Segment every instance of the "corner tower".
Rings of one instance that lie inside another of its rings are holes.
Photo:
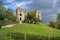
[[[25,17],[27,14],[28,13],[21,8],[17,8],[16,12],[17,10],[16,14],[17,12],[17,20],[18,20],[21,25],[23,21],[24,21]]]
[[[38,19],[42,20],[41,17],[41,11],[35,11],[36,13],[36,18],[40,18]]]

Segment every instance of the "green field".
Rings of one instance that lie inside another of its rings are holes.
[[[47,26],[47,25],[40,23],[42,24],[29,24],[25,23],[23,24],[19,24],[15,26],[10,28],[6,28],[0,29],[0,35],[5,35],[11,33],[15,33],[24,34],[25,33],[29,35],[37,36],[41,37],[42,36],[48,37],[50,34],[50,37],[60,37],[60,30],[53,28]]]

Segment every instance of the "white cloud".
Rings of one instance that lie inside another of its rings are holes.
[[[16,3],[18,2],[11,3],[11,4],[10,7],[11,5],[14,9],[18,9],[16,8],[20,7],[24,9],[27,9],[28,8],[27,4],[30,4],[34,2],[32,1],[28,1],[30,2],[20,2]],[[7,6],[7,5],[6,4],[6,6]]]
[[[33,3],[33,1],[28,1],[30,2],[22,2],[14,4],[17,6],[15,7],[21,7],[26,5],[29,4]]]
[[[10,3],[14,1],[15,0],[6,0],[6,2]]]
[[[9,7],[6,5],[3,6],[7,9]]]
[[[53,3],[52,7],[56,7],[55,6],[58,0],[54,0]]]
[[[4,6],[7,10],[8,8],[16,10],[14,9],[16,8],[10,5],[4,5]]]
[[[33,3],[33,1],[25,2],[17,2],[19,3],[15,2],[13,4],[13,1],[9,1],[7,2],[11,2],[11,4],[5,5],[4,6],[6,9],[11,8],[9,9],[16,10],[18,6],[19,7],[20,7],[27,10],[29,7],[26,5],[29,4]]]

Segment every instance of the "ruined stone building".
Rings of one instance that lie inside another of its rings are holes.
[[[20,24],[24,21],[25,17],[28,13],[24,10],[21,8],[17,8],[16,12],[17,16],[17,18]],[[36,17],[37,19],[38,17],[41,21],[41,12],[39,11],[35,11]]]

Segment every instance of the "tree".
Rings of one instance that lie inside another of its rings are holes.
[[[10,23],[8,22],[13,23],[9,21],[16,21],[16,16],[15,18],[11,10],[9,9],[6,11],[4,7],[2,2],[0,2],[0,29],[1,27],[2,26],[8,24]],[[7,21],[4,19],[8,19],[8,21]]]
[[[5,7],[4,9],[3,4],[4,3],[0,2],[0,29],[1,27],[1,26],[5,25],[5,21],[4,20],[6,12]]]
[[[2,20],[0,20],[0,29],[1,27],[1,26],[6,25],[6,22]]]
[[[30,12],[32,13],[28,13],[28,15],[26,17],[25,22],[30,23],[39,23],[40,21],[40,19],[36,18],[35,13],[36,12]]]
[[[17,18],[14,16],[12,11],[10,10],[12,9],[8,9],[6,12],[6,19],[8,19],[10,21],[17,21],[15,19]]]
[[[5,8],[3,6],[2,2],[0,2],[0,20],[4,20],[6,12]]]
[[[58,28],[58,26],[56,21],[51,21],[50,23],[49,21],[49,26],[54,28]]]
[[[57,17],[57,23],[60,30],[60,14],[58,14]]]

